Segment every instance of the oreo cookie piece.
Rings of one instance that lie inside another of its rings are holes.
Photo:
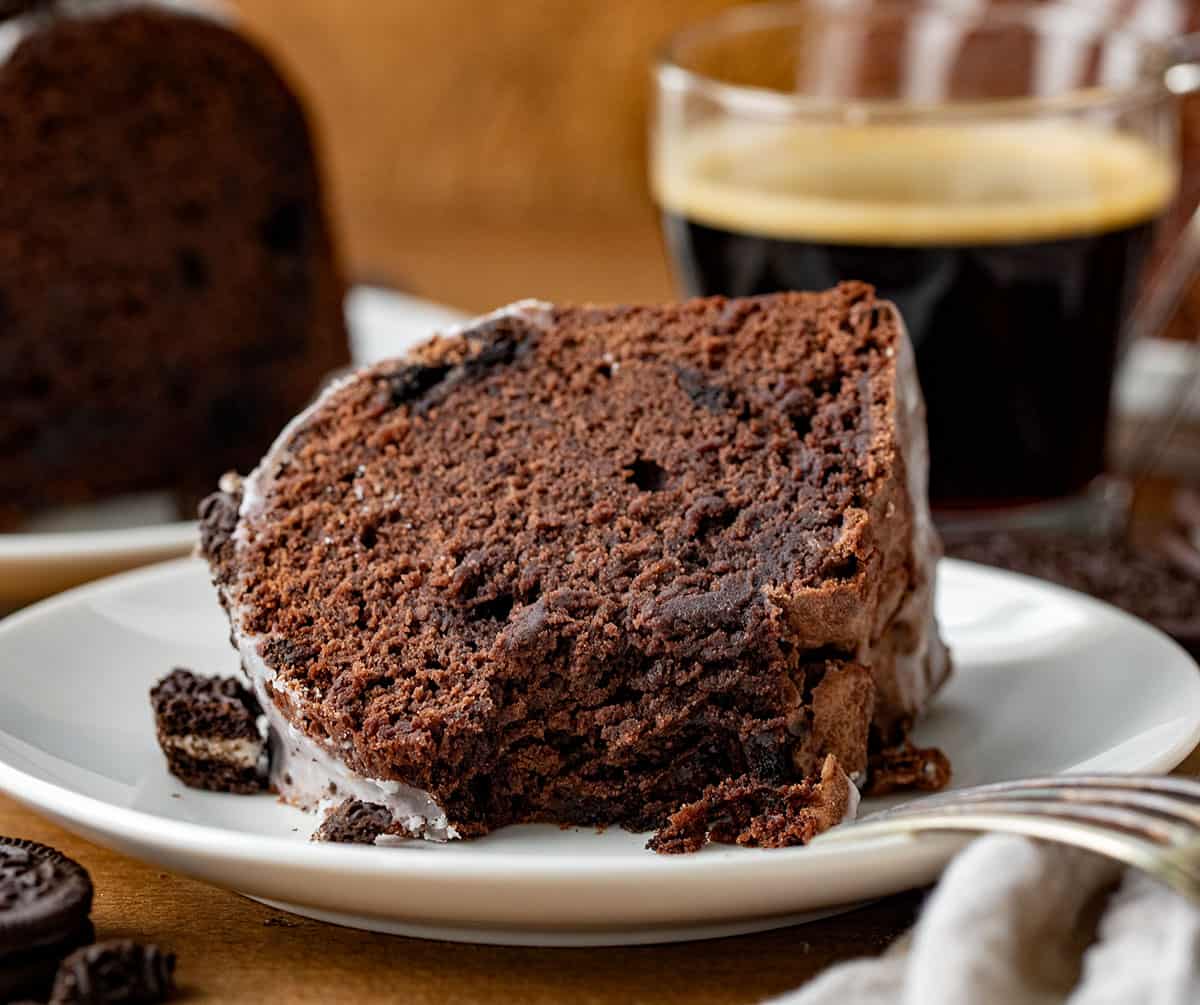
[[[119,1002],[128,1005],[151,1005],[168,1000],[174,989],[175,956],[155,945],[138,943],[131,940],[109,940],[79,949],[64,960],[54,981],[49,1005],[107,1005]]]
[[[190,787],[228,793],[252,793],[266,789],[269,764],[267,732],[260,708],[253,695],[235,678],[206,677],[178,667],[151,690],[150,697],[155,717],[157,738],[171,772]]]
[[[45,999],[60,961],[74,949],[91,941],[94,933],[89,917],[93,895],[92,883],[86,869],[56,850],[32,841],[0,837],[0,1003],[25,997]]]
[[[312,836],[312,841],[360,844],[374,844],[377,838],[384,834],[395,833],[396,829],[391,811],[383,805],[348,798],[327,812],[321,825]]]

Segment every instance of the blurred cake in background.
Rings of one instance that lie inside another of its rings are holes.
[[[0,528],[18,528],[23,517],[48,507],[161,489],[193,498],[223,471],[253,465],[280,427],[349,356],[342,307],[344,289],[330,237],[308,124],[300,102],[264,55],[228,23],[176,3],[134,3],[109,0],[0,0],[0,419]]]

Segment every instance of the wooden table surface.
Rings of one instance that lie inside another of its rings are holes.
[[[355,277],[384,279],[465,309],[480,310],[523,296],[578,300],[650,300],[670,295],[670,280],[642,177],[645,65],[654,40],[675,22],[721,4],[721,0],[616,0],[606,6],[517,1],[494,8],[469,0],[329,4],[322,0],[238,0],[252,31],[271,46],[314,104],[350,270]],[[466,946],[368,934],[284,915],[228,892],[133,861],[76,837],[0,796],[0,832],[53,844],[84,864],[95,879],[97,937],[125,936],[160,942],[176,950],[186,1000],[230,1003],[403,1001],[412,1005],[460,1003],[749,1003],[797,986],[836,961],[879,952],[912,922],[922,895],[913,893],[807,926],[739,938],[662,947],[553,950]],[[543,19],[575,37],[571,63],[559,65],[553,93],[528,73],[537,70]],[[471,73],[449,60],[451,43],[470,53]],[[546,101],[565,113],[559,122],[546,118]],[[1200,774],[1200,756],[1194,755],[1183,769]],[[465,95],[461,106],[444,107],[457,94]],[[532,57],[514,56],[523,44]]]

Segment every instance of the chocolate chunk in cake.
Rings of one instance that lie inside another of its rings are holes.
[[[319,827],[311,838],[315,841],[342,843],[373,844],[380,835],[394,832],[394,823],[391,811],[386,806],[348,798],[328,811]]]
[[[928,515],[923,411],[911,351],[896,310],[859,283],[818,294],[784,294],[744,300],[710,299],[657,307],[569,307],[525,301],[339,383],[287,428],[254,472],[207,503],[204,547],[245,668],[278,738],[272,780],[286,799],[313,808],[329,790],[386,807],[401,830],[436,838],[477,835],[516,821],[611,824],[649,831],[723,782],[744,802],[777,790],[794,803],[832,754],[860,781],[868,770],[868,747],[898,743],[949,671],[931,608],[938,543]],[[754,840],[779,842],[802,831],[753,826]]]
[[[64,960],[55,977],[50,1005],[107,1005],[118,1002],[130,1005],[156,1005],[169,999],[174,990],[175,955],[154,945],[123,939],[99,942],[76,951]]]
[[[77,947],[91,941],[95,933],[89,917],[93,898],[93,888],[89,875],[83,867],[54,849],[28,840],[0,837],[0,1003],[24,997],[44,998],[49,992],[59,962]]]
[[[308,122],[298,99],[258,47],[238,31],[233,18],[204,16],[206,6],[143,0],[4,1],[0,10],[0,368],[0,522],[16,523],[39,510],[127,493],[160,492],[192,500],[188,512],[224,470],[252,466],[284,422],[310,399],[328,373],[348,362],[341,272],[332,244]]]
[[[804,844],[820,833],[855,816],[859,796],[833,755],[826,758],[819,776],[795,783],[772,785],[747,776],[724,781],[707,789],[700,799],[679,809],[648,843],[647,848],[663,854],[694,852],[711,842],[770,848]]]
[[[267,783],[269,757],[264,725],[260,723],[262,712],[253,695],[235,678],[206,677],[178,667],[159,682],[149,693],[155,717],[157,738],[172,773],[190,787],[222,792],[251,793],[263,790]]]

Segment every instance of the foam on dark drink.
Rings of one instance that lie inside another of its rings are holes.
[[[1158,218],[1167,210],[1177,184],[1176,170],[1161,151],[1134,135],[1078,125],[1042,122],[998,125],[728,125],[691,131],[683,144],[658,150],[653,179],[682,284],[693,294],[751,295],[785,289],[818,289],[847,278],[867,280],[900,306],[914,342],[927,403],[932,456],[931,497],[937,508],[991,507],[1062,498],[1079,491],[1103,469],[1109,402],[1120,334]]]

